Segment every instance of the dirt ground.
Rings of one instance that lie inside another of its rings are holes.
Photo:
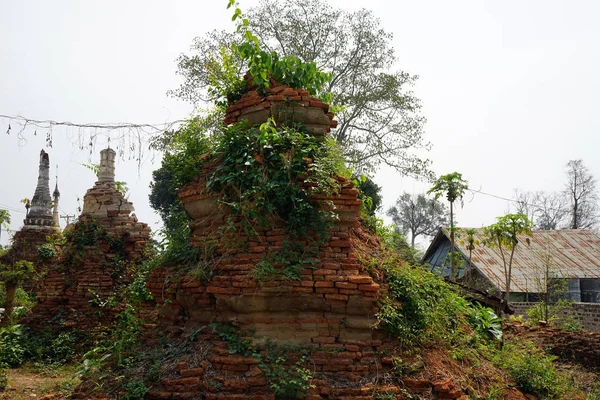
[[[8,388],[2,393],[0,393],[0,399],[43,399],[45,400],[66,398],[72,391],[78,383],[78,379],[74,378],[74,366],[68,366],[51,369],[49,368],[38,368],[29,364],[20,368],[8,370]]]

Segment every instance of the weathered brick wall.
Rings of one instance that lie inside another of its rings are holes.
[[[262,96],[252,85],[246,76],[249,90],[233,105],[227,108],[224,123],[226,125],[245,120],[251,125],[262,123],[272,116],[278,124],[282,123],[299,122],[313,134],[317,136],[324,136],[337,126],[337,121],[333,120],[334,114],[329,111],[329,105],[317,98],[311,97],[307,90],[291,88],[274,82],[272,87],[266,89],[266,96]]]
[[[357,198],[358,192],[349,181],[344,181],[340,194],[333,196],[314,196],[316,201],[331,200],[340,217],[324,242],[320,244],[314,267],[301,270],[301,280],[270,279],[261,284],[252,274],[260,261],[282,248],[285,237],[283,226],[275,222],[270,226],[253,226],[254,234],[248,241],[237,221],[231,235],[223,232],[227,212],[221,208],[221,213],[212,213],[218,208],[213,197],[203,191],[201,179],[186,187],[180,193],[183,204],[191,204],[195,218],[191,223],[193,229],[191,241],[195,246],[204,246],[211,241],[216,248],[214,257],[208,260],[213,275],[205,284],[197,279],[182,276],[175,268],[162,268],[155,271],[146,284],[160,304],[165,304],[161,316],[163,324],[174,326],[189,326],[205,324],[217,318],[221,322],[236,322],[243,329],[250,328],[255,330],[256,337],[269,337],[274,340],[320,343],[341,343],[347,340],[367,344],[378,335],[372,328],[376,321],[374,315],[378,310],[376,303],[382,288],[357,260],[352,250],[352,230],[359,227],[360,202]],[[204,205],[201,210],[197,203]],[[235,243],[241,244],[238,250]]]
[[[600,332],[600,303],[574,303],[571,309],[564,310],[562,314],[565,316],[575,316],[576,318],[581,324],[585,330]],[[511,303],[511,307],[515,310],[515,315],[520,315],[527,316],[526,311],[537,303],[517,302],[519,303]]]
[[[393,374],[393,357],[381,355],[391,350],[391,345],[379,341],[370,346],[331,344],[322,344],[320,349],[312,353],[310,371],[317,377],[310,381],[311,386],[305,399],[312,400],[328,399],[333,400],[364,400],[376,398],[380,395],[395,396],[392,398],[401,398],[408,393],[412,393],[423,399],[466,399],[459,384],[450,377],[437,376],[402,378],[399,384],[384,383],[386,375]],[[266,376],[259,366],[259,360],[254,357],[231,354],[227,343],[210,334],[199,335],[197,340],[210,345],[203,347],[203,351],[184,361],[177,363],[175,372],[160,380],[146,395],[147,399],[161,400],[174,399],[241,400],[245,399],[264,400],[274,400],[278,399],[270,390]],[[377,382],[373,377],[378,377],[382,382]]]

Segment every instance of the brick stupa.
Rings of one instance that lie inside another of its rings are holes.
[[[109,310],[99,308],[111,296],[123,295],[121,289],[131,281],[131,268],[145,257],[144,250],[151,234],[148,224],[138,222],[133,206],[115,186],[115,151],[109,148],[101,151],[100,166],[97,183],[85,193],[82,213],[77,222],[70,226],[66,234],[67,241],[49,273],[38,285],[38,302],[27,322],[30,326],[43,325],[51,321],[62,320],[65,324],[82,329],[94,329],[112,324],[115,313],[119,311],[119,306]]]

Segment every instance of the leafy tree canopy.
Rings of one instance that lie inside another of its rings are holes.
[[[192,47],[193,54],[180,56],[178,60],[178,73],[184,77],[184,82],[172,95],[196,104],[202,101],[216,101],[222,104],[241,89],[240,75],[257,65],[278,65],[268,70],[274,77],[312,75],[315,86],[306,88],[321,95],[330,93],[339,126],[331,135],[341,146],[347,159],[358,173],[371,173],[384,163],[407,175],[428,176],[428,161],[422,160],[414,154],[412,150],[429,147],[423,136],[424,119],[420,114],[420,103],[410,89],[418,77],[401,71],[394,71],[396,56],[390,45],[392,35],[380,28],[380,21],[368,10],[349,12],[334,8],[321,0],[294,0],[287,2],[276,0],[263,0],[258,7],[250,10],[247,17],[236,10],[233,18],[242,20],[236,33],[212,32],[201,38],[196,38]],[[318,65],[322,70],[329,71],[328,75],[322,75],[310,65]],[[268,80],[268,76],[261,75],[257,79]],[[258,40],[256,49],[250,39]]]
[[[464,193],[468,188],[468,182],[462,179],[462,174],[457,172],[452,173],[440,176],[434,183],[427,193],[428,194],[434,194],[435,198],[438,199],[444,195],[449,202],[452,203],[458,199],[462,200]]]

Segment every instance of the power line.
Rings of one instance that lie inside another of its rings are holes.
[[[15,121],[24,126],[30,125],[35,127],[44,128],[49,128],[53,126],[63,126],[83,128],[95,128],[108,130],[123,129],[121,128],[132,129],[148,129],[154,133],[159,133],[172,128],[173,126],[186,121],[184,119],[155,124],[143,123],[131,123],[127,122],[121,123],[75,123],[68,121],[38,120],[24,117],[19,115],[15,116],[0,114],[0,118],[3,118]],[[7,134],[10,134],[12,127],[7,128]]]
[[[159,123],[138,123],[126,122],[116,123],[112,122],[104,123],[91,122],[87,123],[76,123],[68,121],[45,120],[30,118],[19,115],[0,114],[0,119],[7,120],[8,124],[5,134],[16,136],[20,147],[25,146],[28,142],[33,129],[33,136],[37,136],[40,129],[40,135],[45,135],[46,147],[53,148],[54,129],[58,127],[66,130],[67,135],[71,135],[70,128],[76,128],[76,136],[70,140],[81,150],[88,148],[91,156],[99,138],[105,138],[109,147],[113,143],[121,160],[127,158],[138,162],[138,168],[141,168],[142,161],[147,151],[154,154],[153,142],[159,138],[161,134],[178,128],[187,119],[181,119]]]
[[[18,209],[14,207],[1,204],[0,203],[0,208],[15,212],[26,214],[26,212],[22,210]]]
[[[466,189],[474,194],[480,194],[498,199],[514,203],[518,205],[529,206],[539,210],[546,211],[544,210],[555,212],[561,211],[561,208],[544,207],[539,204],[529,203],[523,200],[514,199],[500,196],[484,192],[480,190]]]

